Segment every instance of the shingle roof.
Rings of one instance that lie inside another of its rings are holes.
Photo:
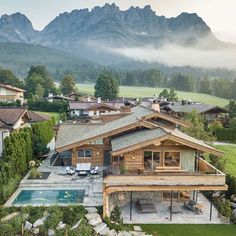
[[[221,155],[221,152],[219,152],[214,148],[208,145],[202,141],[194,138],[188,135],[177,130],[178,129],[172,130],[168,129],[161,127],[163,128],[158,128],[151,130],[147,129],[138,131],[135,131],[131,133],[122,135],[111,140],[112,148],[112,152],[118,151],[134,145],[139,144],[146,141],[152,140],[158,138],[160,138],[168,134],[189,142],[193,144],[199,145],[199,149],[200,151],[202,146],[203,147],[211,151],[220,153]]]
[[[30,119],[31,122],[39,122],[47,120],[51,119],[50,118],[50,117],[44,114],[40,113],[40,114],[36,112],[32,111],[29,110],[28,112]]]
[[[160,137],[161,137],[167,134],[163,129],[159,128],[151,130],[148,129],[136,131],[131,133],[122,135],[118,137],[113,138],[111,141],[112,147],[112,151],[116,151],[119,150],[141,143],[145,141],[154,139]]]
[[[13,90],[19,92],[24,92],[26,91],[22,89],[17,87],[12,87],[14,86],[4,84],[0,84],[0,87],[7,88],[5,89]]]
[[[226,111],[222,108],[215,106],[217,105],[201,104],[188,104],[184,105],[180,104],[170,104],[166,107],[177,113],[188,113],[194,111],[192,110],[196,110],[199,113],[203,113],[213,109],[219,109],[223,111],[221,112],[225,112]]]
[[[148,108],[140,106],[138,106],[133,108],[132,113],[124,117],[112,121],[104,124],[94,125],[76,125],[74,124],[70,125],[64,124],[66,125],[61,125],[58,131],[56,144],[56,148],[64,147],[65,146],[78,142],[104,134],[113,130],[115,130],[134,123],[138,122],[138,118],[141,117],[151,114],[155,113],[154,112]]]
[[[0,120],[6,124],[7,125],[14,125],[19,119],[19,118],[27,112],[27,109],[23,108],[0,108]]]
[[[120,107],[124,105],[124,102],[100,102],[102,103],[94,102],[69,102],[69,109],[72,110],[87,110],[100,105],[102,106],[103,104],[108,106],[110,107],[114,107],[116,109],[120,109]]]

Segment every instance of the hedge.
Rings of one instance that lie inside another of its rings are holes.
[[[228,141],[235,142],[236,140],[236,134],[235,130],[227,128],[223,129],[216,130],[216,136],[218,141]]]
[[[15,190],[22,176],[27,172],[28,168],[28,164],[32,157],[33,149],[32,136],[32,132],[30,128],[25,128],[18,131],[13,131],[10,136],[4,139],[4,148],[2,157],[0,161],[0,203],[5,202],[8,198]]]
[[[38,137],[43,145],[47,145],[52,139],[53,138],[53,134],[52,125],[56,124],[55,123],[55,119],[53,118],[49,119],[51,120],[35,123],[37,124],[33,124],[32,127],[33,135]]]
[[[50,102],[46,100],[31,100],[29,99],[27,103],[28,105],[28,109],[31,110],[37,111],[52,112],[66,112],[67,110],[67,102],[63,101],[58,101]]]
[[[23,176],[25,175],[29,168],[29,163],[34,156],[36,146],[33,142],[37,139],[42,145],[46,147],[53,137],[53,133],[52,126],[56,121],[52,118],[50,120],[33,124],[31,128],[23,128],[12,132],[9,136],[4,139],[4,146],[2,158],[0,160],[0,204],[3,204],[15,190]]]

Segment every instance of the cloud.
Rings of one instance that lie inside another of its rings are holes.
[[[104,50],[108,52],[138,61],[150,63],[159,62],[171,66],[192,66],[209,68],[220,67],[224,67],[232,69],[236,69],[236,48],[223,49],[207,50],[191,47],[185,47],[178,45],[169,44],[160,48],[156,48],[151,45],[144,47],[122,47],[118,48],[106,47],[101,47],[100,50]]]

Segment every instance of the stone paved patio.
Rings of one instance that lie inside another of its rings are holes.
[[[184,208],[183,209],[183,213],[172,214],[172,220],[170,223],[170,215],[168,207],[170,206],[170,202],[159,202],[154,205],[157,211],[156,213],[139,213],[135,206],[135,202],[133,202],[132,207],[132,219],[130,222],[130,204],[125,205],[122,209],[122,215],[124,223],[131,224],[147,224],[145,223],[154,224],[168,224],[172,223],[183,224],[183,223],[188,224],[218,224],[223,223],[219,217],[218,218],[218,213],[215,207],[213,206],[212,216],[212,220],[210,222],[210,204],[209,200],[204,197],[201,193],[199,193],[198,202],[199,203],[204,205],[203,214],[196,214]],[[181,206],[183,206],[183,203],[177,203]]]
[[[36,189],[44,190],[51,189],[49,190],[56,189],[54,190],[61,189],[59,190],[68,189],[85,190],[84,203],[81,205],[88,206],[98,206],[102,205],[102,188],[103,178],[101,174],[97,175],[89,175],[86,177],[79,177],[76,173],[72,176],[66,174],[65,167],[55,166],[50,166],[50,159],[51,155],[49,155],[38,169],[39,171],[44,172],[50,172],[49,177],[45,180],[41,179],[37,180],[32,179],[28,179],[29,173],[24,177],[15,193],[11,197],[4,206],[10,206],[14,200],[21,190],[38,190]]]

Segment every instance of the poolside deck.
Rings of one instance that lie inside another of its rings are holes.
[[[23,190],[49,190],[47,189],[54,190],[85,190],[84,202],[80,205],[87,206],[102,206],[102,195],[103,187],[102,189],[103,179],[102,175],[89,175],[86,177],[79,177],[76,173],[72,176],[66,175],[65,167],[51,166],[49,165],[50,159],[50,155],[46,159],[38,169],[41,172],[51,172],[47,179],[41,179],[37,180],[33,179],[28,179],[29,173],[24,177],[20,184],[18,188],[8,201],[5,204],[5,206],[11,206],[14,200],[19,193]],[[59,204],[62,205],[64,204]]]

